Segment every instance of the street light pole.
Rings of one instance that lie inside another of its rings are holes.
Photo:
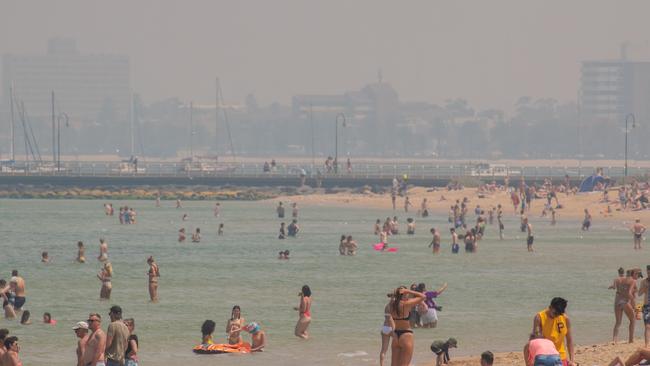
[[[346,125],[346,119],[345,114],[341,112],[341,113],[337,114],[335,121],[335,151],[334,170],[335,174],[338,174],[338,127],[339,117],[343,118],[342,126],[345,127]]]
[[[624,175],[626,179],[628,175],[628,122],[630,116],[632,119],[632,128],[635,128],[635,117],[633,113],[629,113],[625,118],[625,158]]]

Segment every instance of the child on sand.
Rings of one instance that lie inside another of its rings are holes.
[[[436,354],[436,366],[447,365],[450,360],[449,352],[449,348],[454,347],[452,348],[457,348],[457,340],[454,338],[450,338],[446,341],[439,340],[433,342],[430,347],[431,351]]]

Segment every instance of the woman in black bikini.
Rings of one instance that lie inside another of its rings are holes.
[[[392,352],[391,357],[391,366],[409,366],[412,358],[414,346],[414,336],[410,325],[408,316],[412,308],[425,300],[425,295],[416,291],[409,290],[404,287],[399,287],[394,292],[393,298],[389,304],[390,310],[390,314],[394,321],[395,327],[393,332],[391,348]]]

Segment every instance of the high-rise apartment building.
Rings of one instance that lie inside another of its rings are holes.
[[[51,115],[51,92],[55,92],[57,112],[65,112],[73,122],[95,122],[102,114],[111,116],[114,121],[128,121],[130,106],[130,76],[129,57],[120,55],[85,55],[78,52],[74,40],[57,38],[49,41],[47,55],[4,55],[2,61],[2,92],[5,110],[9,111],[9,87],[13,84],[15,97],[23,103],[30,117],[42,119]]]
[[[622,59],[609,61],[583,61],[581,71],[581,83],[580,96],[582,116],[584,121],[594,120],[608,122],[622,122],[627,114],[633,113],[637,120],[650,120],[650,62],[635,62]]]

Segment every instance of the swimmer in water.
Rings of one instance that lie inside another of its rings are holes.
[[[384,323],[380,332],[381,340],[382,341],[381,346],[379,361],[381,366],[383,366],[393,333],[393,331],[395,324],[391,315],[390,310],[390,302],[384,307]],[[388,294],[388,298],[392,299],[393,294]]]
[[[342,235],[340,239],[339,250],[340,255],[347,255],[346,240],[346,235]]]
[[[181,200],[179,199],[177,199],[176,202],[176,208],[178,209],[182,208]]]
[[[265,332],[261,330],[260,326],[256,322],[252,322],[245,326],[244,330],[248,332],[251,336],[251,352],[262,352],[266,344],[266,337]]]
[[[433,237],[431,242],[428,246],[433,248],[432,250],[434,254],[435,254],[439,253],[441,244],[441,238],[439,233],[435,228],[431,228],[430,233],[431,233]]]
[[[42,256],[41,261],[43,263],[49,263],[50,261],[49,255],[47,251],[43,251],[45,252],[42,252]]]
[[[84,245],[82,241],[78,241],[77,245],[78,247],[78,254],[76,260],[79,263],[85,263],[86,259],[85,258],[85,249]]]
[[[178,232],[178,242],[183,242],[187,239],[186,238],[185,228],[180,228]]]
[[[533,234],[532,225],[529,223],[528,218],[524,218],[524,224],[526,229],[527,235],[527,248],[528,252],[534,252],[533,246],[534,238]]]
[[[377,219],[374,228],[374,235],[379,235],[379,234],[381,231],[381,220],[379,219]]]
[[[218,236],[222,236],[224,232],[224,224],[222,223],[220,223],[218,229],[218,233],[217,231]]]
[[[278,239],[285,239],[286,237],[286,233],[285,224],[283,221],[280,226]]]
[[[109,262],[105,262],[103,267],[97,275],[98,279],[102,282],[102,286],[100,290],[100,300],[109,300],[112,290],[112,280],[113,270],[112,266]]]
[[[49,312],[45,312],[43,315],[43,323],[52,325],[56,325],[56,320],[52,319],[51,315]]]
[[[148,286],[150,297],[150,302],[158,302],[158,280],[160,276],[159,268],[157,264],[154,260],[153,256],[149,256],[147,260],[147,264],[149,265],[149,270],[147,273],[149,281],[148,282]]]
[[[182,221],[187,221],[188,217],[189,218],[188,214],[183,214],[182,219]]]
[[[218,203],[215,203],[215,206],[213,210],[214,216],[215,217],[219,217],[220,213],[220,203],[216,202]]]
[[[202,345],[210,345],[214,344],[213,338],[213,334],[215,330],[216,326],[215,322],[211,320],[205,320],[201,327],[202,337],[202,342],[201,340]]]
[[[226,333],[228,336],[228,344],[235,345],[244,342],[240,334],[245,319],[241,317],[241,311],[240,306],[236,305],[232,308],[231,314],[231,318],[228,320],[226,328]]]
[[[641,245],[642,237],[646,230],[646,227],[640,223],[640,219],[636,218],[634,224],[631,229],[634,239],[634,249],[641,249]]]
[[[347,255],[355,255],[358,248],[356,241],[354,241],[351,235],[349,236],[347,236],[345,244],[345,246],[347,250]]]
[[[0,279],[0,300],[2,300],[6,319],[12,319],[16,318],[16,314],[12,303],[14,300],[14,295],[11,291],[11,287],[5,279]]]
[[[296,325],[294,333],[297,337],[307,340],[309,336],[307,331],[311,321],[311,315],[310,311],[312,302],[311,295],[311,291],[308,285],[304,285],[301,292],[299,293],[300,299],[299,307],[296,307],[293,309],[299,312],[299,319]]]
[[[414,235],[415,233],[415,223],[413,219],[414,218],[407,218],[407,235]]]
[[[100,238],[99,255],[97,259],[101,262],[106,262],[108,259],[108,245],[104,238]]]
[[[199,243],[201,240],[200,228],[197,227],[192,235],[192,242],[197,243]]]
[[[458,236],[454,228],[450,228],[450,232],[452,241],[452,253],[457,254],[458,254],[459,251]]]

